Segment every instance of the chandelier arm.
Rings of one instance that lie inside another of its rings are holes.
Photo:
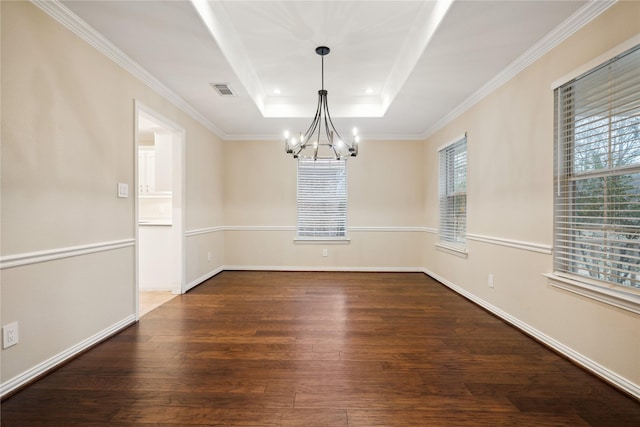
[[[317,116],[314,120],[312,124],[304,135],[303,138],[304,138],[304,142],[302,145],[303,148],[307,146],[307,143],[312,139],[319,122]]]
[[[330,121],[330,118],[326,96],[325,97],[325,101],[323,106],[324,114],[325,133],[329,148],[333,151],[335,160],[340,159],[340,156],[336,148],[335,139],[336,135],[340,139],[339,135],[337,131]]]
[[[330,126],[330,123],[328,119],[327,120],[328,114],[327,116],[328,112],[327,106],[325,101],[324,108],[324,117],[325,133],[328,143],[329,147],[333,147],[334,143],[334,135],[332,135],[332,132],[337,135],[337,132],[333,126]]]
[[[320,95],[320,103],[318,108],[320,112],[318,116],[316,117],[318,130],[317,131],[317,136],[315,145],[316,149],[315,150],[315,154],[314,158],[318,157],[317,156],[317,153],[318,147],[320,144],[320,137],[322,130],[322,114],[324,102],[324,95]],[[314,130],[315,132],[315,127]]]
[[[326,95],[323,91],[323,95],[322,95],[320,108],[321,110],[319,118],[319,128],[317,138],[318,143],[319,143],[321,134],[322,134],[322,126],[324,121],[324,123],[325,128],[324,133],[326,138],[328,138],[328,130],[326,120],[325,111],[326,99]]]
[[[336,130],[335,126],[332,121],[328,108],[328,102],[325,102],[325,122],[328,118],[328,121],[339,140],[341,140],[343,143],[349,145],[342,138],[338,131]]]
[[[311,124],[303,136],[304,140],[303,146],[306,146],[306,142],[310,140],[310,138],[314,133],[320,119],[322,111],[322,95],[319,90],[318,103],[314,118]]]
[[[326,129],[327,141],[329,141],[329,146],[333,152],[335,159],[340,159],[340,156],[336,148],[335,137],[338,137],[338,140],[340,140],[340,136],[335,128],[331,123],[331,129],[329,126],[330,121],[330,117],[328,114],[328,109],[325,103],[325,125]]]
[[[340,155],[339,155],[335,145],[332,140],[333,138],[332,139],[329,135],[328,140],[330,141],[329,146],[333,152],[336,160],[340,159]],[[331,132],[334,134],[335,134],[335,128],[334,131]]]

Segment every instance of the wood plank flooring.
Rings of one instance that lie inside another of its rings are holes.
[[[586,372],[421,273],[310,273],[288,272],[224,272],[184,295],[178,296],[145,316],[141,321],[1,403],[2,426],[215,426],[331,427],[424,426],[640,426],[640,403]]]

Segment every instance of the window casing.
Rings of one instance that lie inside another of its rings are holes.
[[[554,246],[554,269],[556,273],[584,283],[640,290],[640,45],[556,89],[555,93],[556,139],[555,149]]]
[[[297,197],[297,209],[298,213],[297,228],[297,238],[304,240],[339,240],[347,238],[347,175],[346,160],[320,159],[315,160],[311,159],[298,158]]]
[[[439,151],[439,235],[440,243],[459,249],[464,249],[466,245],[467,189],[467,140],[466,135]]]

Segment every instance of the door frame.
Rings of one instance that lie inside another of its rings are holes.
[[[173,174],[172,217],[173,227],[177,227],[179,247],[178,265],[177,266],[179,282],[171,292],[175,294],[184,294],[186,286],[186,242],[185,229],[186,209],[185,205],[186,171],[186,129],[134,98],[134,201],[135,259],[135,315],[136,321],[140,319],[139,304],[139,274],[140,270],[139,261],[139,250],[140,246],[139,237],[139,197],[138,193],[139,177],[138,151],[139,147],[139,117],[141,113],[160,123],[164,127],[171,129],[173,136]]]

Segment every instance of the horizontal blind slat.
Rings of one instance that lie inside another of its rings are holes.
[[[439,179],[439,216],[440,220],[439,229],[440,240],[454,245],[464,247],[466,239],[466,198],[467,140],[466,136],[439,151],[440,162]]]
[[[640,58],[640,45],[556,90],[556,161],[554,223],[554,262],[555,270],[617,285],[640,288],[640,169]]]
[[[347,200],[347,183],[346,160],[316,159],[318,160],[298,158],[297,208],[298,213],[297,234],[301,237],[345,237],[347,228],[346,218]]]

